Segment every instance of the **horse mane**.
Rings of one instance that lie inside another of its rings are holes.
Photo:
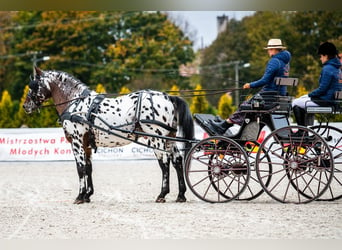
[[[44,77],[46,81],[50,84],[50,83],[54,83],[55,84],[61,88],[67,93],[73,94],[84,90],[87,89],[89,90],[89,87],[77,78],[70,74],[66,72],[53,70],[49,70],[44,72]]]

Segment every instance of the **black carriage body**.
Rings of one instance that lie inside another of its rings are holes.
[[[186,158],[185,169],[186,181],[192,192],[201,199],[208,202],[225,202],[233,200],[253,200],[265,192],[275,200],[285,203],[307,203],[317,199],[330,201],[341,198],[341,168],[342,150],[341,146],[342,140],[342,131],[327,124],[320,124],[310,128],[300,126],[290,125],[289,118],[292,108],[292,96],[280,96],[272,91],[247,102],[242,103],[239,108],[244,114],[244,120],[238,131],[233,134],[229,128],[224,134],[217,134],[211,126],[210,120],[222,122],[222,118],[209,114],[194,114],[195,121],[207,132],[209,136],[195,144]],[[312,114],[319,113],[341,114],[341,101],[342,92],[337,95],[337,105],[333,107],[308,107],[306,117],[312,120]],[[297,86],[298,79],[293,78],[283,79],[277,79],[277,84],[291,86]],[[260,135],[267,125],[271,132],[265,137]]]

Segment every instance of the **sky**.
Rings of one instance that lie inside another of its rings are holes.
[[[183,19],[189,23],[189,29],[193,29],[197,32],[196,38],[197,38],[194,44],[194,49],[197,50],[200,48],[209,46],[217,37],[217,16],[221,16],[225,15],[229,17],[229,19],[235,18],[237,20],[241,20],[245,16],[252,15],[255,11],[167,11],[173,16],[177,18]]]

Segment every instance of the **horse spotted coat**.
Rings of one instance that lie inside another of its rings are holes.
[[[31,113],[40,107],[45,100],[52,98],[56,106],[57,112],[60,116],[65,134],[71,145],[75,158],[79,179],[79,193],[74,203],[79,204],[85,202],[90,202],[90,197],[94,192],[92,176],[92,164],[91,160],[92,148],[101,147],[116,147],[125,145],[133,141],[153,148],[162,172],[162,184],[161,191],[155,202],[165,202],[165,197],[169,190],[169,166],[171,162],[177,171],[179,191],[177,201],[182,202],[186,201],[185,194],[186,189],[183,172],[183,156],[177,146],[176,141],[167,139],[176,136],[177,126],[187,140],[185,148],[189,149],[194,134],[192,117],[188,107],[183,99],[160,92],[151,90],[144,90],[113,98],[108,98],[99,95],[75,78],[64,72],[54,71],[42,71],[36,67],[36,76],[29,84],[30,89],[24,104],[24,108],[27,113]]]

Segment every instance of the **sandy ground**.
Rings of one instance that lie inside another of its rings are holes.
[[[91,203],[79,205],[72,204],[78,189],[78,179],[74,162],[0,162],[0,239],[342,239],[342,200],[331,202],[315,202],[299,205],[278,203],[265,194],[252,201],[237,201],[221,204],[210,204],[198,199],[188,190],[186,194],[188,199],[186,203],[175,203],[177,192],[176,175],[173,168],[171,174],[171,190],[166,203],[158,204],[154,201],[160,190],[161,180],[161,172],[155,160],[144,160],[142,161],[95,161],[93,174],[95,191]]]

